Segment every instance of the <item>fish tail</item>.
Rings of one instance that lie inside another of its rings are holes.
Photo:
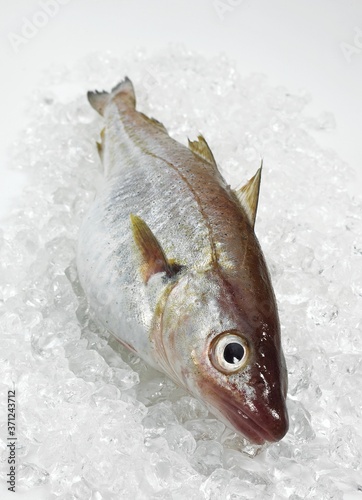
[[[107,106],[112,100],[116,100],[118,105],[118,103],[123,103],[134,108],[136,104],[136,99],[133,85],[131,81],[128,77],[124,77],[126,78],[112,88],[111,92],[101,91],[103,92],[95,91],[90,91],[86,94],[91,105],[97,112],[103,116],[105,110]]]

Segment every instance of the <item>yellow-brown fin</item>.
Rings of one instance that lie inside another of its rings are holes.
[[[152,117],[150,117],[141,112],[138,113],[144,118],[144,119],[164,132],[168,134],[168,132],[166,128],[161,122],[156,119]]]
[[[155,236],[145,221],[136,215],[132,214],[130,216],[133,235],[136,245],[140,253],[142,262],[141,267],[141,276],[146,284],[153,275],[160,272],[165,272],[168,277],[173,276],[180,268],[180,266],[176,266],[168,261],[160,244]]]
[[[257,210],[259,196],[261,177],[263,162],[261,162],[261,166],[256,173],[245,185],[238,189],[234,191],[240,203],[244,209],[249,219],[251,226],[254,228]]]
[[[100,136],[101,140],[99,143],[97,140],[96,144],[99,156],[102,162],[103,162],[104,157],[105,143],[105,129],[104,127],[100,133]]]
[[[206,141],[204,137],[200,134],[197,139],[196,141],[192,141],[188,140],[189,147],[191,151],[212,165],[216,168],[217,168],[216,162],[212,152]]]

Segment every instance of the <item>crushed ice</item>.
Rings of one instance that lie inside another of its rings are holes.
[[[345,186],[354,174],[332,151],[322,150],[310,132],[333,127],[333,119],[328,114],[317,119],[306,116],[307,94],[292,95],[281,87],[271,87],[263,75],[240,77],[224,56],[208,60],[180,48],[172,48],[152,57],[138,51],[122,61],[110,55],[90,57],[71,70],[60,69],[49,77],[31,103],[32,126],[23,132],[15,146],[14,167],[28,172],[30,182],[0,237],[0,289],[1,387],[5,393],[14,380],[17,390],[18,488],[29,492],[40,487],[47,488],[49,498],[80,499],[171,499],[334,498],[358,498],[361,490],[362,415],[362,260],[361,199],[351,199]],[[210,143],[223,174],[233,187],[253,176],[263,156],[265,165],[256,231],[266,255],[278,300],[289,373],[289,395],[290,431],[280,443],[262,448],[250,445],[210,415],[204,406],[109,338],[107,332],[97,326],[78,282],[74,258],[79,224],[95,194],[101,174],[95,143],[102,125],[85,98],[87,89],[109,89],[127,74],[135,82],[139,109],[163,122],[174,137],[184,143],[201,131]],[[0,440],[1,476],[7,474],[5,431]],[[6,418],[4,405],[0,405],[0,425],[4,429]]]

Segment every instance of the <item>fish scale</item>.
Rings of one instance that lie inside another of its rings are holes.
[[[286,408],[287,374],[280,338],[280,329],[275,298],[266,264],[254,231],[261,170],[243,187],[235,191],[231,190],[219,172],[212,153],[204,138],[200,136],[186,147],[171,138],[162,124],[136,110],[134,88],[127,77],[110,92],[91,92],[87,94],[91,105],[104,117],[105,125],[98,148],[104,167],[104,183],[81,226],[77,257],[79,277],[90,304],[99,320],[117,339],[155,368],[164,372],[178,384],[203,401],[218,418],[253,442],[278,441],[288,431],[288,419]]]

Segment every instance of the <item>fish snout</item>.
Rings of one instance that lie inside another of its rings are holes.
[[[268,434],[267,441],[272,442],[276,442],[281,440],[285,436],[288,431],[289,427],[289,420],[286,405],[284,400],[282,404],[279,405],[278,409],[272,408],[268,408],[268,411],[262,419],[262,426],[266,429]]]
[[[276,442],[281,440],[287,432],[289,427],[289,420],[285,403],[277,409],[269,407],[263,407],[262,409],[251,412],[246,408],[238,412],[240,416],[243,416],[243,419],[239,419],[239,430],[252,441],[258,444],[262,444],[266,442]]]
[[[254,403],[255,412],[251,412],[250,417],[264,430],[266,441],[272,442],[276,442],[282,439],[289,429],[289,421],[286,403],[286,397],[282,387],[273,387],[272,391],[266,393],[265,388],[259,392],[257,388],[263,387],[261,383],[260,386],[256,388],[258,395]]]
[[[231,398],[221,397],[215,405],[227,420],[229,425],[252,442],[256,444],[263,444],[266,442],[276,442],[282,439],[288,431],[289,426],[289,422],[285,399],[283,395],[276,401],[267,401],[263,398],[258,399],[258,397],[252,400],[246,399],[236,401]]]

